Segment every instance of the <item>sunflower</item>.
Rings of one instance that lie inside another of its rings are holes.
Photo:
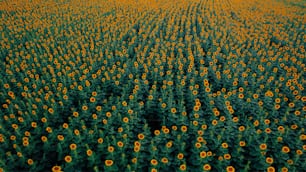
[[[27,162],[29,165],[33,165],[34,161],[32,159],[28,159]]]
[[[77,112],[73,112],[73,116],[76,117],[80,116],[79,115],[79,113]]]
[[[235,168],[232,166],[227,166],[226,169],[227,172],[235,172]]]
[[[244,147],[246,144],[246,142],[244,141],[240,141],[239,144],[239,146]]]
[[[24,135],[28,137],[32,134],[28,131],[25,131]]]
[[[282,152],[285,153],[289,153],[290,152],[290,148],[287,146],[283,146],[282,148]]]
[[[188,126],[181,126],[181,130],[182,132],[186,132],[188,128],[186,127]]]
[[[209,164],[205,164],[204,166],[203,164],[203,170],[206,171],[210,171],[211,170],[211,166]]]
[[[288,172],[289,171],[287,167],[282,167],[281,170],[281,172]]]
[[[199,149],[199,147],[200,149],[202,145],[200,144],[202,143],[197,142],[196,144],[195,142],[195,147]]]
[[[111,112],[106,112],[106,115],[109,119],[112,115]]]
[[[207,153],[205,151],[201,151],[200,154],[200,158],[206,158],[207,157]]]
[[[297,110],[293,113],[297,116],[301,115],[301,112],[298,110]]]
[[[134,152],[139,152],[140,150],[140,146],[134,146]]]
[[[97,92],[95,91],[93,91],[92,94],[92,96],[95,96],[93,97],[97,96]]]
[[[128,123],[129,122],[129,118],[128,117],[124,117],[122,121],[125,123]]]
[[[200,110],[200,106],[194,106],[193,110],[196,112],[198,112]]]
[[[77,129],[75,129],[74,132],[74,134],[78,136],[79,134],[80,136],[80,131]]]
[[[275,172],[275,168],[271,166],[267,168],[267,172]]]
[[[158,163],[159,162],[155,159],[153,159],[149,162],[154,166],[156,166]]]
[[[139,140],[143,140],[145,137],[145,135],[141,133],[139,135],[138,133],[138,138]]]
[[[181,160],[182,159],[184,158],[184,154],[183,153],[179,153],[177,156],[177,158]]]
[[[98,117],[97,114],[92,114],[92,118],[95,120],[97,120]]]
[[[274,107],[276,111],[277,110],[280,109],[280,105],[278,104],[277,103]]]
[[[129,109],[128,112],[128,114],[131,114],[129,115],[133,114],[133,110],[131,109]]]
[[[162,130],[165,134],[169,134],[170,130],[167,128],[163,128]]]
[[[161,161],[162,163],[167,164],[169,162],[168,158],[164,157],[161,159]]]
[[[72,161],[72,157],[70,155],[66,155],[68,156],[65,156],[64,160],[66,161],[64,162],[71,163]]]
[[[18,125],[16,124],[12,124],[12,128],[16,130],[18,129]]]
[[[134,146],[139,146],[140,148],[141,144],[139,141],[135,141],[134,144]]]
[[[294,124],[289,127],[293,130],[296,130],[298,127],[298,125]]]
[[[29,141],[28,140],[24,140],[26,141],[23,141],[23,146],[27,147],[29,145]]]
[[[31,126],[34,128],[38,127],[37,126],[37,123],[35,122],[31,122]]]
[[[91,97],[90,100],[91,103],[93,103],[97,100],[93,97]]]
[[[223,155],[224,159],[228,160],[231,159],[231,155],[229,154],[225,154]]]
[[[96,106],[96,110],[99,111],[103,110],[102,109],[102,106]]]
[[[238,128],[240,132],[241,132],[245,130],[245,126],[241,126]]]
[[[255,99],[259,98],[259,95],[257,94],[253,94],[253,98]]]
[[[125,108],[127,106],[127,102],[125,101],[123,101],[122,104]]]
[[[152,172],[157,172],[157,169],[156,168],[152,168],[151,171]]]
[[[103,138],[98,138],[97,142],[100,144],[102,144],[104,142]]]
[[[269,134],[273,131],[269,128],[266,128],[265,131],[268,135]]]
[[[266,163],[271,164],[273,163],[273,158],[269,157],[266,158]]]
[[[224,122],[226,120],[225,116],[221,116],[220,119],[220,121]]]
[[[239,118],[237,117],[233,117],[232,120],[233,122],[237,123],[239,120]]]
[[[113,146],[109,146],[108,148],[108,152],[111,152],[109,153],[114,152],[115,148]]]
[[[181,171],[185,171],[187,168],[186,164],[182,164],[181,166],[180,164],[180,169]]]
[[[219,116],[220,114],[221,113],[217,110],[214,110],[214,114],[215,116]]]
[[[73,143],[74,144],[70,144],[70,146],[69,146],[71,150],[76,150],[77,146],[77,145]]]
[[[228,144],[227,143],[223,143],[221,144],[222,148],[226,149],[227,147],[228,149]]]
[[[105,160],[105,165],[108,166],[112,166],[113,164],[113,160]]]
[[[122,148],[124,145],[125,144],[121,141],[118,141],[117,144],[117,146]]]
[[[6,83],[6,84],[3,85],[5,89],[6,87],[6,89],[10,88],[10,85]]]
[[[64,136],[62,135],[58,135],[57,137],[59,141],[63,141],[64,140]]]
[[[192,122],[193,126],[198,126],[199,122],[198,121],[194,121]]]
[[[62,127],[63,125],[63,128],[67,129],[69,126],[67,123],[63,123]]]
[[[171,148],[173,144],[173,143],[174,142],[171,141],[167,142],[166,146],[167,148]]]
[[[243,99],[244,98],[244,94],[243,93],[239,93],[238,96],[238,98]]]
[[[56,166],[58,165],[52,167],[52,172],[62,172],[61,166]]]
[[[292,108],[296,105],[292,102],[290,104],[289,102],[289,107]]]
[[[253,123],[253,125],[257,127],[259,125],[259,121],[257,120],[256,119]]]
[[[93,153],[91,149],[90,149],[86,150],[87,157],[88,156],[92,156]]]
[[[267,146],[264,142],[262,145],[261,143],[259,147],[260,149],[261,150],[266,150],[267,148]]]
[[[171,113],[175,114],[177,112],[176,108],[171,108]]]
[[[213,120],[212,123],[213,127],[214,126],[218,124],[218,121],[217,120]]]
[[[87,111],[88,110],[88,106],[87,105],[83,105],[82,108],[83,111]]]

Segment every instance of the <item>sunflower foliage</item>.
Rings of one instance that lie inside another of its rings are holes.
[[[306,139],[305,130],[305,48],[306,44],[305,23],[305,9],[302,1],[210,0],[122,0],[118,1],[108,0],[11,0],[0,1],[0,59],[0,171],[96,171],[232,171],[302,171],[306,169],[305,162]]]

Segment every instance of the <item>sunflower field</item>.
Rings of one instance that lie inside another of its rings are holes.
[[[101,0],[0,0],[0,172],[38,172],[43,171],[61,172],[132,172],[183,171],[200,172],[204,171],[229,172],[239,171],[300,172],[306,170],[306,112],[306,93],[304,89],[306,74],[305,60],[306,36],[306,0]]]

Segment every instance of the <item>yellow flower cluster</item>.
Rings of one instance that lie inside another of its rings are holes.
[[[237,171],[303,171],[306,147],[305,124],[305,47],[306,43],[305,24],[305,1],[297,0],[278,1],[238,0],[153,0],[5,0],[0,3],[0,171],[79,171]]]

